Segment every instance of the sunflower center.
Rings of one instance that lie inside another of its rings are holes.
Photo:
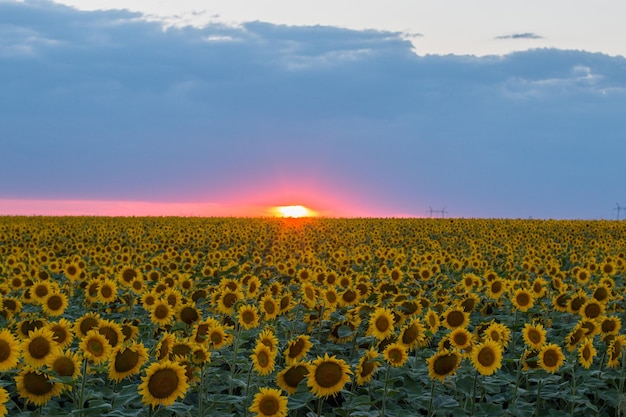
[[[398,363],[402,362],[402,358],[403,358],[402,352],[398,349],[390,349],[388,352],[388,358],[389,356],[391,362],[394,363]]]
[[[62,308],[63,304],[62,299],[59,295],[53,295],[48,298],[46,303],[49,309],[53,311],[56,311]]]
[[[51,348],[50,343],[45,337],[35,337],[31,342],[28,348],[30,353],[33,358],[37,359],[41,359],[45,357],[49,353]]]
[[[242,315],[242,319],[245,324],[249,324],[254,322],[255,318],[255,314],[251,311],[245,310]]]
[[[332,362],[323,362],[316,368],[315,375],[315,380],[317,384],[324,388],[330,388],[334,386],[340,382],[342,378],[343,374],[342,368],[339,364]]]
[[[273,301],[266,300],[264,303],[264,307],[265,311],[269,314],[273,314],[275,311],[275,305]]]
[[[582,351],[582,355],[585,361],[588,361],[591,357],[591,350],[588,345],[585,345]]]
[[[418,339],[419,335],[419,330],[416,325],[412,325],[409,327],[403,332],[402,337],[402,343],[409,345],[413,343],[414,341]]]
[[[97,357],[103,355],[104,353],[104,347],[100,341],[100,340],[91,338],[87,344],[87,348],[89,352],[93,355]]]
[[[541,342],[542,340],[542,336],[540,332],[535,329],[531,329],[528,333],[528,337],[531,342],[535,344],[537,344]]]
[[[169,307],[163,304],[159,304],[155,309],[155,317],[160,320],[162,320],[168,317],[170,311]]]
[[[494,281],[491,286],[491,291],[494,293],[499,293],[502,289],[502,283],[499,281]]]
[[[557,365],[559,357],[556,351],[549,349],[544,353],[543,358],[543,362],[545,366],[549,367],[553,367]]]
[[[114,362],[115,371],[119,373],[129,372],[136,366],[139,361],[139,353],[131,349],[125,349],[124,351],[120,351],[116,356]]]
[[[308,373],[307,367],[303,365],[299,365],[289,369],[284,375],[284,380],[289,387],[296,388],[299,384],[305,377]]]
[[[615,330],[616,328],[616,322],[612,320],[606,320],[602,322],[601,327],[603,333],[609,333]]]
[[[531,300],[530,296],[526,293],[524,292],[520,292],[520,293],[516,295],[516,300],[519,305],[523,307],[527,306],[529,305]]]
[[[48,379],[44,374],[40,374],[35,372],[29,372],[24,375],[23,383],[24,381],[24,387],[27,392],[34,395],[42,396],[47,394],[53,390],[54,386]]]
[[[223,298],[223,302],[225,307],[227,308],[231,308],[236,302],[237,300],[237,296],[233,293],[227,293]]]
[[[1,363],[5,361],[10,357],[11,353],[11,351],[10,346],[6,340],[0,339],[0,363]]]
[[[102,287],[101,286],[100,292],[102,297],[106,299],[111,298],[113,292],[111,287],[107,285],[106,285]]]
[[[375,362],[370,360],[367,360],[362,364],[360,372],[361,377],[365,377],[371,374],[375,369]]]
[[[40,285],[35,288],[35,295],[40,298],[41,298],[45,297],[48,293],[48,291],[47,287],[43,285]]]
[[[261,367],[265,367],[269,365],[270,362],[267,353],[268,352],[262,351],[257,355],[257,360],[259,364]]]
[[[434,362],[433,367],[434,371],[437,375],[444,376],[449,374],[453,372],[457,366],[458,358],[455,354],[446,354],[438,357]]]
[[[296,357],[302,353],[304,349],[305,345],[304,339],[298,339],[294,344],[290,346],[289,351],[289,357],[293,358]]]
[[[571,307],[572,311],[576,312],[580,310],[585,301],[585,298],[583,297],[575,297],[571,302]]]
[[[103,335],[108,340],[109,344],[113,347],[117,346],[117,345],[119,341],[118,333],[116,331],[109,327],[102,327],[99,329],[99,333]]]
[[[346,290],[343,294],[342,299],[343,297],[343,300],[349,303],[353,302],[356,298],[357,296],[355,291],[351,290]]]
[[[75,369],[75,363],[69,358],[64,356],[57,358],[54,362],[53,366],[53,370],[61,376],[65,377],[74,375]]]
[[[593,319],[593,318],[597,318],[601,313],[601,309],[599,305],[595,303],[591,303],[585,307],[585,313],[587,317]]]
[[[180,313],[180,317],[183,322],[187,324],[191,324],[199,319],[199,317],[198,313],[196,309],[192,307],[187,306],[182,309]]]
[[[161,369],[156,372],[150,377],[148,385],[148,390],[152,396],[158,399],[166,398],[175,393],[179,385],[179,379],[177,373],[171,369],[167,368],[165,369]]]
[[[375,324],[377,330],[381,332],[385,332],[389,329],[390,325],[388,318],[384,316],[381,316],[376,319]]]
[[[463,313],[459,311],[451,311],[447,316],[446,320],[448,324],[452,327],[457,327],[461,326],[464,322],[465,321],[465,317]]]
[[[122,277],[125,282],[129,283],[137,276],[137,272],[135,270],[131,269],[125,269],[122,274]]]
[[[79,327],[82,334],[86,334],[87,332],[91,330],[98,325],[98,321],[96,319],[89,317],[88,317],[81,321],[81,322]]]
[[[274,396],[267,395],[262,397],[259,403],[259,408],[264,415],[273,415],[277,413],[280,409],[280,405]]]
[[[222,342],[223,338],[222,334],[220,332],[216,331],[215,331],[210,334],[210,339],[213,344],[218,345]]]
[[[495,362],[496,358],[494,353],[492,349],[487,347],[488,348],[485,348],[481,349],[477,356],[478,362],[483,366],[488,367],[492,366]]]

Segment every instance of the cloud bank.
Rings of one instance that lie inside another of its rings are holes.
[[[4,156],[0,169],[0,199],[66,199],[172,201],[232,201],[244,196],[261,202],[292,195],[296,199],[322,192],[370,209],[368,213],[425,215],[429,206],[446,206],[451,215],[489,217],[608,217],[622,190],[621,160],[626,148],[626,59],[578,51],[538,49],[497,57],[416,55],[401,33],[351,30],[323,26],[303,27],[251,22],[235,27],[213,24],[203,28],[167,28],[126,11],[84,12],[42,1],[0,4],[0,154]]]

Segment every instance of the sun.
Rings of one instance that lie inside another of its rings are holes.
[[[315,217],[317,214],[316,212],[304,206],[300,205],[290,205],[288,206],[276,206],[271,209],[272,213],[277,217],[290,218]]]

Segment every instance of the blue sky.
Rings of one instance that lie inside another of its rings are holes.
[[[220,21],[218,12],[196,12],[212,18],[211,23],[165,26],[153,15],[121,10],[78,10],[70,6],[41,1],[0,2],[0,145],[0,211],[9,212],[14,201],[51,200],[137,201],[244,205],[307,204],[329,215],[426,216],[429,208],[445,208],[452,217],[615,218],[617,201],[626,206],[623,163],[626,147],[626,59],[607,44],[607,51],[571,49],[558,45],[517,51],[516,41],[543,41],[547,35],[533,27],[493,28],[492,41],[514,44],[506,54],[460,53],[420,54],[405,31],[318,25],[310,26],[264,21]]]

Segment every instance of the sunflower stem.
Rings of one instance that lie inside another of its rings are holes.
[[[518,321],[518,311],[519,310],[515,309],[513,326],[512,329],[513,331],[511,343],[512,344],[511,348],[511,352],[515,355],[516,341],[517,319]]]
[[[203,364],[200,369],[200,377],[198,393],[198,417],[203,417],[204,414],[203,409],[203,404],[204,382],[204,374],[205,368],[204,364]]]
[[[322,406],[323,404],[322,397],[320,397],[318,398],[317,409],[317,417],[321,417],[322,415]]]
[[[539,411],[540,413],[540,402],[541,396],[542,380],[539,380],[538,385],[537,392],[536,405],[535,416],[538,417],[540,416]]]
[[[86,358],[83,359],[82,372],[82,378],[81,385],[78,402],[78,406],[79,410],[83,410],[84,402],[84,393],[86,384],[88,363]],[[83,415],[83,413],[80,414]]]
[[[236,364],[238,352],[241,327],[237,324],[233,349],[233,357],[231,365],[231,378],[229,382],[229,395],[232,395],[234,387],[233,384],[236,368]]]
[[[599,382],[600,381],[602,380],[602,376],[604,364],[606,356],[606,351],[604,351],[600,361],[598,377]],[[597,384],[594,396],[597,402],[598,399],[599,389],[600,384]],[[599,407],[595,415],[599,417],[601,408]]]
[[[428,411],[427,415],[428,417],[432,417],[433,413],[433,403],[435,387],[435,382],[434,378],[431,382],[431,390],[430,394]]]
[[[571,384],[571,390],[572,398],[575,398],[577,388],[576,385],[575,367],[573,366],[572,365],[571,374],[571,379],[572,377]],[[570,416],[574,417],[575,404],[576,403],[572,400],[570,403]]]
[[[391,367],[388,363],[385,375],[385,379],[383,395],[381,409],[381,417],[385,416],[386,407],[386,403],[388,390],[388,386],[389,376]]]
[[[251,379],[254,363],[252,362],[249,369],[247,379],[244,398],[244,417],[248,417],[248,398],[249,390],[251,382]]]
[[[524,350],[518,359],[517,366],[515,384],[513,396],[512,401],[512,405],[514,406],[516,402],[518,393],[518,389],[520,380],[521,369],[522,365],[522,359],[524,355]]]
[[[472,397],[471,406],[471,411],[470,415],[474,416],[474,412],[476,400],[476,391],[478,375],[479,373],[477,369],[475,372],[475,375],[473,383]]]

